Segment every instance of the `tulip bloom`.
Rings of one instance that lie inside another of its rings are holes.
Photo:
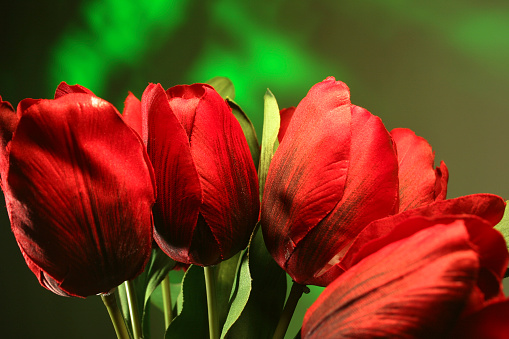
[[[417,216],[406,219],[396,216],[387,218],[384,223],[394,230],[391,235],[378,240],[362,253],[358,253],[356,263],[327,287],[305,314],[302,331],[302,338],[383,337],[477,338],[476,333],[483,337],[491,332],[493,338],[504,338],[507,334],[507,319],[491,317],[498,311],[508,310],[509,304],[503,295],[501,282],[509,257],[502,234],[492,228],[488,220],[498,213],[491,208],[483,211],[484,218],[462,215],[455,218]],[[498,280],[496,286],[486,285],[485,272],[494,273]],[[497,293],[489,292],[494,286]]]
[[[141,102],[141,117],[134,108],[125,118],[131,126],[138,126],[155,171],[157,192],[158,197],[154,209],[155,227],[154,238],[162,250],[176,261],[204,266],[214,265],[231,257],[246,246],[258,218],[259,208],[257,177],[247,142],[240,126],[226,103],[212,87],[202,84],[175,86],[165,91],[160,85],[150,84],[144,92]]]
[[[268,249],[276,261],[297,283],[305,284],[326,285],[336,277],[326,273],[346,252],[359,232],[371,222],[407,209],[421,206],[446,197],[448,171],[444,163],[437,170],[433,168],[434,155],[426,141],[407,129],[398,129],[389,134],[381,120],[364,109],[350,104],[350,94],[347,85],[330,77],[314,86],[296,108],[281,111],[280,144],[271,162],[265,187],[261,213],[261,220],[264,238]]]
[[[39,280],[41,285],[59,295],[84,297],[95,294],[108,292],[124,281],[132,279],[142,272],[151,254],[152,236],[152,207],[155,200],[153,173],[141,139],[124,121],[116,109],[109,103],[97,97],[81,86],[69,86],[62,82],[57,91],[54,100],[40,100],[26,99],[20,102],[16,113],[9,104],[0,100],[0,167],[1,183],[14,235],[27,264]]]

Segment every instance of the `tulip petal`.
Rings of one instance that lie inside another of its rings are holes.
[[[297,106],[282,142],[273,157],[268,174],[263,198],[261,218],[265,241],[270,252],[282,268],[286,267],[286,263],[303,237],[331,211],[343,195],[350,159],[351,121],[351,113],[348,88],[344,83],[336,82],[332,77],[312,87],[308,94]]]
[[[509,309],[509,300],[505,300],[487,306],[481,310],[466,317],[460,321],[456,327],[456,331],[451,336],[451,338],[474,339],[482,338],[485,339],[503,339],[507,338],[509,331],[509,323],[508,319]]]
[[[347,251],[360,231],[372,221],[386,216],[395,213],[398,207],[398,192],[397,159],[390,136],[380,119],[362,108],[353,105],[352,110],[352,136],[349,169],[344,194],[339,202],[334,208],[314,229],[309,232],[296,249],[287,264],[287,271],[297,281],[308,284],[327,285],[336,277],[325,273],[334,266]],[[316,251],[316,247],[327,250]]]
[[[10,103],[6,101],[2,101],[2,97],[0,95],[0,188],[4,186],[2,183],[6,174],[8,167],[8,145],[12,138],[13,134],[18,122],[19,118]]]
[[[405,211],[398,214],[377,220],[371,223],[360,232],[343,260],[341,265],[346,269],[354,264],[353,259],[360,251],[370,243],[370,246],[377,246],[369,250],[372,253],[386,244],[392,241],[390,238],[394,236],[401,236],[401,233],[394,230],[400,225],[410,219],[417,217],[425,217],[436,220],[446,220],[452,218],[475,218],[483,220],[487,223],[482,230],[475,231],[475,229],[471,230],[473,238],[491,228],[499,222],[503,216],[505,208],[505,202],[501,197],[490,194],[474,194],[453,199],[438,201],[427,206]],[[364,258],[367,254],[360,256]],[[407,235],[411,233],[409,229]]]
[[[65,95],[73,93],[80,93],[93,95],[95,96],[93,92],[86,88],[82,86],[77,84],[75,85],[69,85],[65,82],[61,82],[58,86],[56,90],[54,98],[57,99]]]
[[[136,135],[123,121],[116,109],[106,101],[87,94],[69,94],[54,100],[39,100],[18,106],[29,108],[21,111],[21,118],[11,143],[7,181],[9,188],[6,198],[13,232],[30,268],[45,287],[54,290],[58,288],[65,294],[84,297],[90,295],[109,291],[127,279],[131,279],[142,272],[151,252],[152,224],[151,210],[155,197],[150,165],[147,160],[143,145]]]
[[[191,155],[189,140],[187,134],[170,107],[164,89],[159,85],[150,84],[142,96],[142,113],[143,117],[142,134],[144,141],[147,145],[147,150],[155,172],[158,198],[154,207],[155,231],[154,238],[163,251],[175,260],[184,263],[193,263],[190,257],[189,250],[198,219],[199,209],[202,202],[202,197],[200,181]]]
[[[424,138],[416,136],[414,132],[408,129],[402,128],[398,128],[391,131],[391,135],[397,148],[399,171],[399,184],[400,212],[432,203],[438,198],[445,198],[448,177],[441,174],[447,172],[444,162],[440,169],[434,170],[434,153],[428,143]]]
[[[363,260],[329,285],[305,314],[302,331],[302,338],[335,338],[356,337],[369,338],[410,337],[442,337],[459,316],[475,282],[478,266],[477,258],[468,241],[468,234],[461,220],[448,225],[437,225],[419,232],[408,238],[391,244],[387,246]]]
[[[278,135],[278,139],[279,143],[281,143],[285,134],[289,124],[292,118],[296,108],[294,107],[288,107],[290,108],[285,108],[280,110],[280,127]]]
[[[141,136],[142,134],[142,123],[141,104],[140,100],[135,97],[130,91],[124,103],[124,108],[122,116],[123,116],[125,122],[132,128]]]
[[[259,215],[259,208],[257,176],[249,148],[241,127],[227,104],[212,87],[202,84],[195,84],[188,86],[177,86],[167,91],[170,105],[189,135],[192,156],[199,176],[203,195],[203,201],[200,212],[220,248],[221,260],[226,260],[247,246],[248,241]],[[200,247],[204,247],[203,241],[197,242]]]

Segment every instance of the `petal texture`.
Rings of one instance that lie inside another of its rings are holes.
[[[343,338],[347,337],[366,338],[387,338],[394,337],[417,338],[431,338],[442,337],[457,319],[475,282],[478,266],[478,260],[468,241],[468,234],[462,220],[448,225],[437,225],[419,232],[408,238],[391,244],[363,260],[329,285],[305,315],[302,332],[302,338]]]
[[[202,193],[199,177],[191,155],[189,140],[187,134],[170,107],[164,89],[159,85],[150,84],[142,96],[142,113],[143,117],[142,134],[155,173],[158,198],[154,207],[155,229],[154,238],[163,251],[175,260],[186,263],[190,263],[194,260],[189,256],[189,250],[198,219],[199,209],[202,202]]]
[[[151,252],[152,226],[151,208],[155,198],[150,166],[142,142],[124,122],[114,107],[105,101],[89,94],[77,94],[71,93],[54,100],[31,100],[27,103],[19,103],[21,119],[11,142],[7,180],[9,190],[5,194],[13,232],[29,267],[45,287],[62,295],[85,296],[109,291],[124,281],[133,278],[143,271]]]

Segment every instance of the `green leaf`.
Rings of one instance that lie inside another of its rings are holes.
[[[234,86],[232,82],[229,78],[225,77],[221,77],[219,76],[211,79],[206,82],[206,83],[210,85],[220,94],[223,99],[229,98],[233,100],[235,97],[235,93]]]
[[[181,303],[178,302],[181,291],[182,282],[184,274],[184,270],[172,270],[169,274],[170,280],[171,300],[176,301],[174,308],[174,315],[178,314],[181,310]],[[152,294],[150,300],[153,304],[163,312],[164,310],[162,294],[162,290],[159,284]]]
[[[236,254],[236,255],[229,259],[220,263],[214,271],[216,275],[216,303],[220,327],[224,324],[228,315],[230,306],[230,297],[232,293],[232,288],[234,284],[237,270],[238,270],[240,262],[241,252]]]
[[[226,99],[226,101],[230,106],[234,115],[240,124],[246,138],[253,160],[256,169],[258,169],[259,164],[260,160],[260,147],[259,143],[254,126],[250,120],[241,108],[236,103],[229,99]]]
[[[144,338],[150,338],[149,313],[149,309],[150,305],[149,301],[151,296],[154,291],[171,269],[175,266],[176,262],[170,258],[158,248],[152,250],[152,254],[150,259],[145,268],[144,272],[134,279],[133,283],[136,295],[136,304],[138,312],[141,316],[141,322]],[[127,296],[124,284],[123,284],[118,287],[119,298],[123,314],[130,331],[132,327],[132,321],[128,307]]]
[[[274,153],[278,145],[278,140],[277,138],[280,126],[280,117],[279,108],[276,99],[268,88],[264,98],[264,119],[262,133],[262,139],[259,168],[258,169],[259,182],[260,202],[262,198],[266,179],[270,163]]]
[[[171,339],[176,338],[209,338],[208,326],[207,301],[205,283],[203,268],[195,265],[191,265],[186,272],[182,284],[182,292],[181,294],[183,299],[182,310],[178,316],[171,323],[166,332],[165,338]]]
[[[237,313],[241,311],[240,317],[235,321],[224,337],[225,338],[239,338],[248,339],[271,338],[274,332],[282,312],[286,295],[286,274],[275,262],[266,249],[261,230],[258,224],[248,249],[248,255],[244,257],[239,274],[239,278],[238,289],[236,289],[237,295],[233,300],[230,313]],[[237,298],[244,298],[250,285],[249,299],[243,308],[243,300],[238,300],[239,307],[233,305],[237,300]],[[245,269],[246,261],[249,269],[247,273]],[[226,319],[228,325],[230,319]]]
[[[494,228],[498,230],[503,236],[506,242],[506,246],[507,246],[509,251],[509,208],[506,207],[503,218],[502,219]],[[505,202],[509,204],[509,200]]]
[[[245,307],[248,301],[251,290],[251,276],[249,271],[248,262],[248,252],[245,252],[240,263],[240,266],[238,274],[238,278],[231,297],[231,305],[228,312],[227,317],[222,328],[221,339],[225,337],[231,327],[238,319]]]

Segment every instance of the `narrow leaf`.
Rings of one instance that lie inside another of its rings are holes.
[[[268,88],[264,98],[264,119],[262,133],[262,141],[260,157],[260,162],[258,170],[259,182],[259,186],[260,202],[262,199],[265,183],[270,163],[279,143],[277,137],[279,132],[280,122],[279,108],[276,99],[270,90]]]
[[[266,249],[261,231],[258,227],[249,246],[248,253],[248,262],[251,279],[243,270],[245,264],[244,260],[241,266],[241,274],[239,280],[239,287],[237,297],[243,295],[247,286],[251,285],[251,289],[247,303],[243,309],[241,315],[229,330],[224,338],[243,338],[248,339],[267,338],[271,338],[276,327],[283,309],[286,293],[286,274],[275,262]],[[238,312],[238,308],[232,305],[231,312]],[[239,299],[240,306],[242,305]]]
[[[172,322],[166,332],[165,338],[169,339],[176,338],[208,338],[208,332],[207,302],[205,288],[205,282],[203,268],[195,265],[191,265],[184,276],[181,295],[183,299],[182,311]]]
[[[250,120],[241,108],[236,103],[231,100],[227,99],[226,101],[230,106],[234,115],[240,124],[245,136],[248,143],[249,147],[256,169],[258,169],[259,164],[260,160],[260,147],[259,143],[254,126]]]
[[[230,98],[232,101],[235,97],[235,93],[234,86],[232,82],[229,78],[220,76],[211,79],[206,82],[206,83],[210,85],[220,94],[223,99]]]

